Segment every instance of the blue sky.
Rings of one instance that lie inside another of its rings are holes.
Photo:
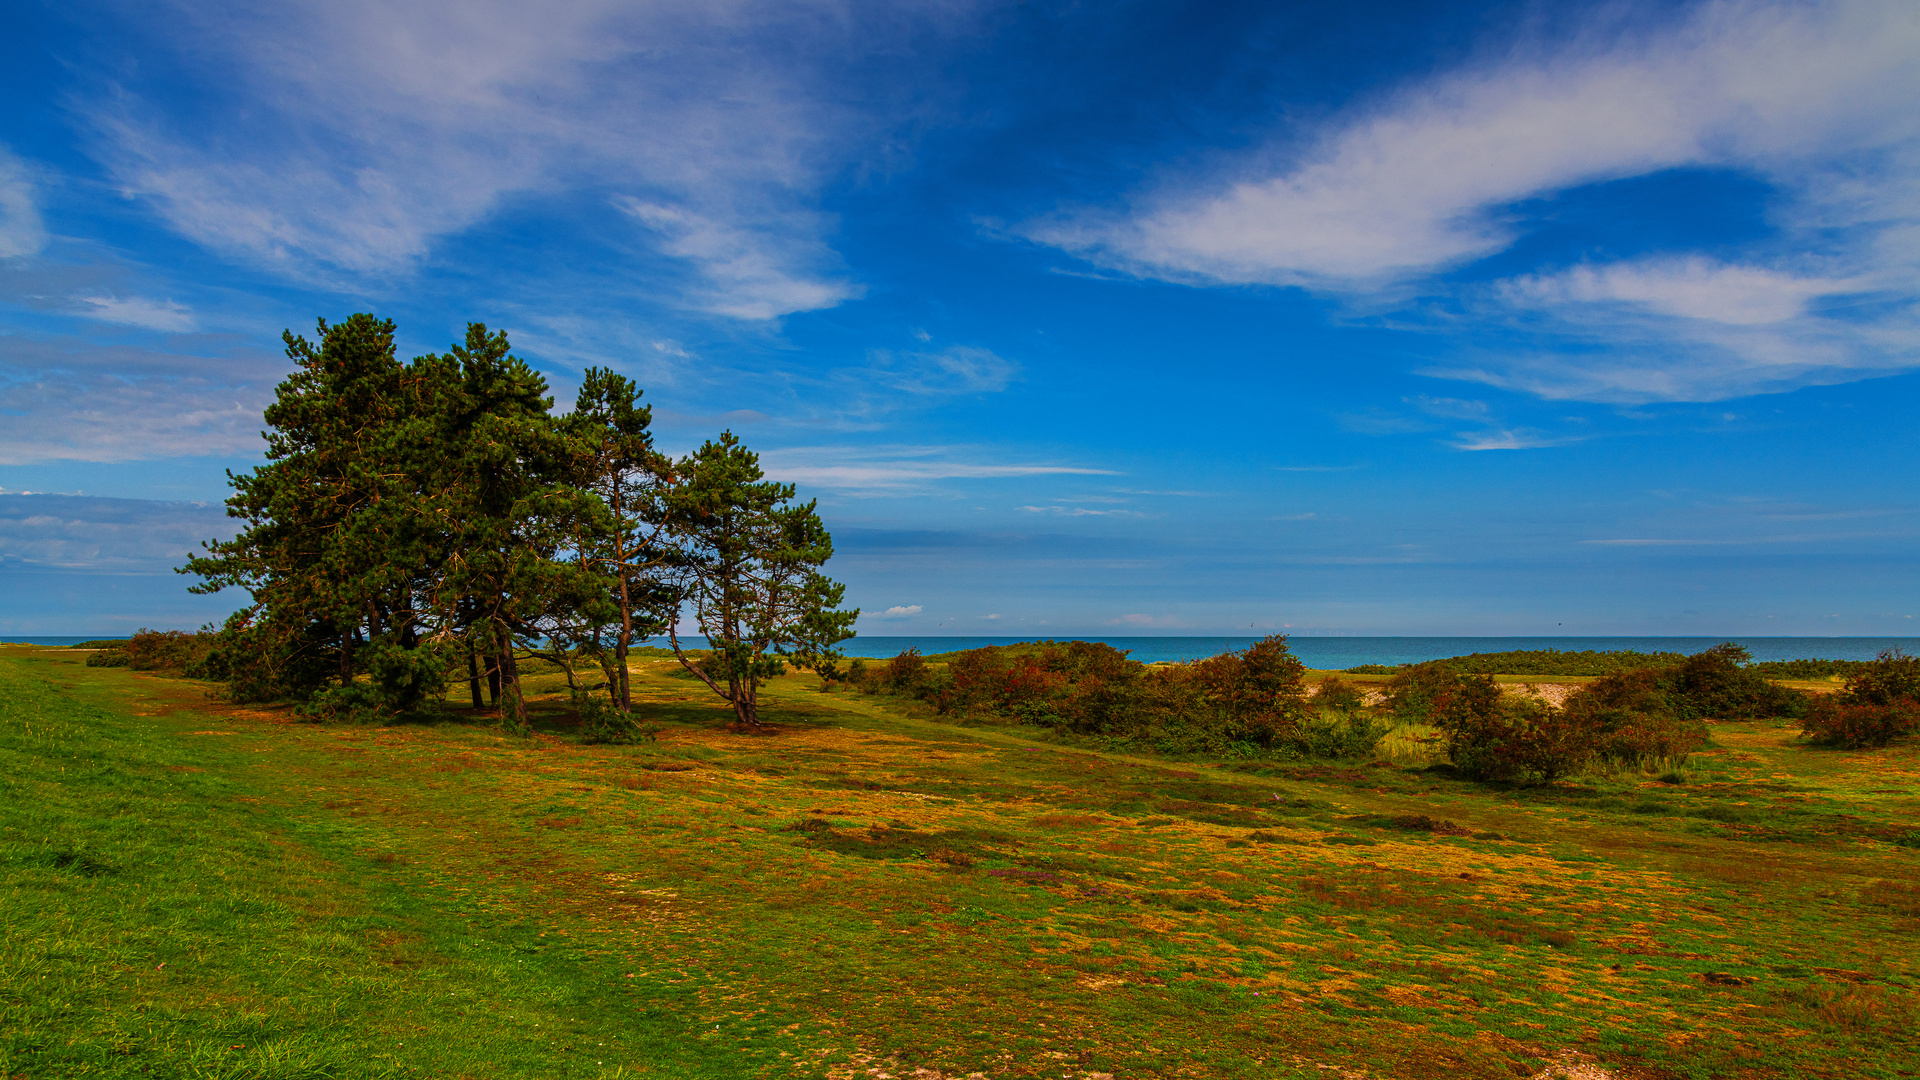
[[[285,369],[278,334],[364,309],[399,321],[406,354],[443,350],[473,318],[504,329],[567,403],[584,366],[614,366],[645,386],[663,446],[682,451],[729,427],[823,508],[863,634],[1194,633],[1908,635],[1920,610],[1914,427],[1920,363],[1920,12],[1912,3],[1301,4],[768,2],[14,3],[0,14],[0,451],[0,634],[104,633],[217,619],[242,599],[188,597],[171,569],[199,539],[223,532],[224,472],[258,463],[260,411]]]

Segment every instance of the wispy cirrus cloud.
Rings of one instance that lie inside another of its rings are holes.
[[[187,333],[197,328],[197,321],[188,307],[169,300],[163,301],[140,297],[98,296],[76,297],[82,315],[90,319],[162,332]]]
[[[0,147],[0,259],[18,258],[35,254],[47,244],[48,236],[25,166],[4,147]]]
[[[1705,4],[1653,28],[1509,48],[1487,62],[1412,82],[1307,131],[1284,129],[1277,142],[1211,173],[1174,178],[1119,209],[1076,209],[1028,223],[1026,236],[1137,275],[1199,284],[1287,284],[1373,305],[1451,296],[1472,327],[1509,326],[1513,347],[1479,349],[1471,362],[1436,366],[1430,374],[1471,378],[1551,397],[1614,401],[1708,400],[1811,383],[1840,381],[1920,364],[1920,289],[1920,111],[1920,9],[1898,0],[1843,0],[1822,4],[1733,0]],[[1522,275],[1490,287],[1460,286],[1440,275],[1511,248],[1527,229],[1521,203],[1592,184],[1686,168],[1728,169],[1760,177],[1777,191],[1776,240],[1715,258],[1657,255]],[[1431,323],[1434,332],[1454,333],[1461,319]]]
[[[0,413],[9,419],[0,428],[0,464],[18,465],[62,460],[100,462],[130,461],[166,457],[248,453],[260,450],[261,415],[286,367],[284,361],[256,352],[190,354],[127,346],[104,346],[77,339],[0,335]]]
[[[165,572],[199,550],[203,540],[233,535],[234,525],[220,505],[50,494],[0,493],[0,566],[25,566],[49,570],[111,572]]]
[[[871,5],[785,0],[628,4],[607,0],[562,0],[535,8],[506,2],[306,0],[263,12],[235,3],[171,3],[121,14],[147,47],[194,58],[179,69],[199,77],[191,95],[149,93],[130,65],[78,102],[96,134],[95,149],[127,192],[151,204],[173,228],[202,244],[304,277],[357,278],[408,272],[442,241],[514,205],[573,198],[596,200],[629,225],[629,243],[685,267],[679,298],[687,306],[750,321],[832,306],[860,293],[829,245],[835,222],[814,203],[822,184],[864,156],[914,102],[912,92],[865,92],[854,72],[883,81],[901,35],[946,28],[965,16],[966,5]]]

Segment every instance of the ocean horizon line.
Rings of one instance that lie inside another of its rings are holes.
[[[1801,635],[1289,635],[1289,650],[1312,670],[1341,670],[1367,664],[1396,665],[1479,653],[1523,650],[1676,652],[1693,653],[1726,641],[1746,648],[1755,661],[1807,659],[1867,660],[1890,648],[1920,654],[1920,637]],[[848,659],[885,660],[913,648],[928,655],[1037,641],[1088,641],[1108,644],[1143,662],[1187,662],[1257,643],[1266,635],[1228,634],[1109,635],[1064,633],[1013,635],[862,635],[841,643],[841,650]],[[120,640],[112,636],[62,635],[0,635],[8,643],[59,647],[90,640]],[[704,648],[705,638],[691,635],[682,638],[683,645]],[[637,644],[661,648],[668,642],[663,635]]]

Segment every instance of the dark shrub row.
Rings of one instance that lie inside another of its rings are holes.
[[[1863,669],[1874,661],[1865,661],[1829,659],[1799,659],[1793,660],[1755,662],[1749,668],[1767,678],[1777,679],[1810,680],[1839,676],[1849,676]]]
[[[1654,669],[1678,666],[1688,659],[1685,654],[1668,652],[1646,653],[1628,650],[1616,651],[1570,651],[1543,649],[1479,653],[1430,661],[1423,664],[1362,665],[1347,669],[1347,673],[1395,675],[1417,667],[1437,665],[1457,675],[1486,674],[1557,676],[1603,676],[1644,669]]]
[[[924,701],[943,714],[998,717],[1065,732],[1178,753],[1232,753],[1247,756],[1358,756],[1370,753],[1386,730],[1362,714],[1360,693],[1342,683],[1308,696],[1303,665],[1289,652],[1285,636],[1273,636],[1244,649],[1185,664],[1147,666],[1105,643],[1074,641],[986,647],[951,654],[943,669],[911,650],[877,666],[855,660],[847,679],[864,692],[901,694]]]
[[[1605,676],[1639,670],[1656,670],[1683,666],[1691,658],[1686,654],[1670,652],[1606,651],[1567,651],[1548,649],[1480,653],[1429,661],[1457,674],[1487,674],[1555,676]],[[1749,663],[1746,669],[1767,679],[1814,679],[1851,675],[1869,661],[1801,659]],[[1396,675],[1423,664],[1365,664],[1345,669],[1348,674]]]

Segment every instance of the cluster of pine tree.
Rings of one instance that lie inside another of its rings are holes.
[[[466,342],[443,354],[398,360],[392,322],[361,313],[334,325],[319,321],[318,343],[286,333],[287,356],[297,365],[266,412],[269,463],[231,479],[228,514],[247,523],[233,540],[213,541],[181,570],[201,577],[196,593],[245,588],[254,602],[226,623],[204,668],[242,700],[298,699],[325,713],[397,713],[418,707],[464,676],[476,708],[493,703],[514,727],[526,723],[520,662],[536,656],[562,664],[581,707],[625,718],[631,711],[626,658],[635,644],[665,632],[682,663],[731,705],[742,722],[757,723],[758,687],[786,663],[829,669],[858,612],[838,609],[845,589],[820,573],[833,544],[812,502],[798,503],[792,486],[766,480],[755,456],[728,432],[678,461],[656,450],[639,388],[613,371],[588,368],[573,411],[556,415],[544,378],[510,353],[507,335],[470,324]],[[685,650],[675,628],[689,611],[711,648],[694,655]],[[587,661],[599,668],[598,684],[574,674]]]

